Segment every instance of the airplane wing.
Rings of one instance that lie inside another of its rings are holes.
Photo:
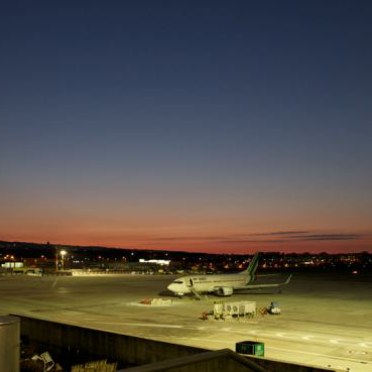
[[[248,284],[244,286],[239,287],[235,287],[234,290],[247,289],[253,289],[268,288],[279,287],[285,285],[287,285],[290,281],[292,277],[292,273],[287,279],[285,282],[279,283],[261,284]]]

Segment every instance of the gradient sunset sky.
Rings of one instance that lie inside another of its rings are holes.
[[[183,1],[139,0],[117,1],[29,1],[5,0],[0,7],[0,240],[39,242],[149,249],[161,249],[250,254],[255,251],[312,252],[356,252],[372,248],[372,1],[282,1]]]

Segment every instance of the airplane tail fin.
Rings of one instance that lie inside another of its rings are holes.
[[[248,280],[249,282],[253,282],[255,278],[255,271],[257,270],[259,259],[259,253],[256,253],[253,257],[247,269],[241,273],[248,276]]]

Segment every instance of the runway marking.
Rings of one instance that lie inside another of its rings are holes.
[[[343,340],[334,339],[330,339],[329,342],[333,344],[339,344],[340,340],[341,341]]]
[[[345,346],[356,345],[357,341],[352,339],[348,340],[344,339],[329,339],[322,334],[318,335],[304,335],[300,332],[296,333],[274,332],[269,332],[268,330],[264,330],[260,331],[250,330],[248,333],[251,334],[255,334],[259,333],[260,337],[283,338],[290,340],[296,340],[301,339],[314,342],[325,343],[331,343],[337,345],[343,344]],[[367,344],[371,344],[370,342],[367,342],[360,344],[364,347],[371,347]],[[242,331],[237,330],[233,332],[240,334]],[[246,334],[247,332],[244,332]]]
[[[293,338],[289,336],[288,335],[287,337],[285,333],[276,333],[275,335],[278,337],[286,338],[290,337],[288,338]]]
[[[265,349],[269,352],[271,349],[283,352],[298,354],[302,354],[320,357],[345,361],[355,362],[360,364],[364,364],[372,365],[372,362],[353,358],[340,357],[334,356],[327,354],[322,354],[313,352],[305,351],[299,351],[280,348],[274,347],[268,347]]]
[[[367,355],[368,353],[367,351],[355,350],[349,350],[348,354],[349,352],[349,354],[360,355]]]
[[[302,336],[302,339],[308,341],[312,339],[313,338],[315,337],[312,335],[305,335],[307,336]]]
[[[371,346],[368,346],[368,343],[359,343],[358,345],[362,347],[363,347],[367,348]]]
[[[96,324],[107,325],[116,325],[114,326],[123,325],[129,326],[144,327],[164,328],[169,328],[180,329],[185,328],[181,325],[159,324],[152,324],[138,323],[134,323],[114,322],[103,322],[97,321]]]

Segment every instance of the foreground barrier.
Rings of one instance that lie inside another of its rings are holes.
[[[175,371],[190,372],[200,370],[201,363],[203,363],[203,370],[210,370],[217,364],[226,365],[225,372],[236,371],[247,371],[308,372],[333,371],[333,370],[273,361],[265,358],[244,357],[229,350],[221,351],[212,351],[204,349],[158,341],[120,334],[54,322],[18,315],[13,315],[21,319],[21,336],[24,342],[32,342],[46,350],[57,360],[65,360],[69,359],[75,363],[82,363],[90,360],[107,359],[118,362],[118,367],[131,371]]]

